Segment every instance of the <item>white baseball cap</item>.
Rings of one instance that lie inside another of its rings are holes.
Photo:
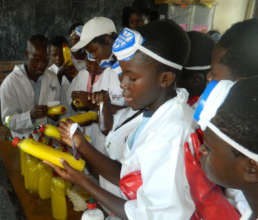
[[[80,39],[71,49],[72,52],[75,52],[84,47],[88,44],[95,38],[105,34],[111,34],[112,32],[116,32],[116,28],[112,20],[108,18],[104,17],[95,17],[91,19],[86,23],[84,24],[81,35]]]

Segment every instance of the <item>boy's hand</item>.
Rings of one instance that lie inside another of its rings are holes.
[[[71,147],[72,147],[72,142],[70,136],[70,128],[73,123],[73,121],[68,119],[66,122],[59,122],[59,126],[58,129],[60,133],[61,138],[60,141]],[[79,129],[78,129],[73,136],[73,138],[76,148],[79,149],[82,144],[87,141],[84,136]]]
[[[109,101],[109,93],[107,91],[101,90],[103,91],[93,93],[91,94],[90,99],[93,105],[94,104],[98,105],[102,102],[106,102]]]
[[[62,178],[68,181],[78,185],[82,182],[85,177],[84,173],[76,170],[71,167],[64,159],[61,159],[61,160],[62,165],[63,163],[64,169],[61,168],[49,162],[45,161],[43,162],[53,168],[56,173]]]
[[[64,63],[59,70],[57,74],[59,81],[60,79],[60,84],[61,82],[62,76],[65,75],[68,80],[71,81],[72,81],[72,80],[76,75],[78,72],[74,66],[75,65],[68,65],[68,63]]]
[[[89,107],[91,104],[90,98],[89,98],[91,95],[92,94],[84,91],[73,91],[72,94],[72,98],[73,100],[78,99],[82,102],[85,107]]]
[[[45,105],[38,105],[34,106],[30,113],[32,119],[36,119],[45,117],[46,116],[47,116],[48,107]]]

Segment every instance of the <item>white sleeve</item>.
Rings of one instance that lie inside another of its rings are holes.
[[[110,71],[110,79],[108,91],[109,91],[109,96],[112,104],[120,106],[124,106],[125,105],[125,101],[123,95],[123,91],[120,86],[120,82],[118,74],[115,71],[111,70]]]
[[[247,214],[252,212],[252,211],[242,191],[240,190],[229,188],[228,187],[225,191],[226,196],[230,203],[239,211],[242,216],[249,215]]]
[[[177,220],[183,220],[190,219],[195,209],[195,206],[191,198],[189,187],[186,177],[185,172],[184,157],[182,132],[180,132],[180,128],[174,130],[164,128],[165,132],[159,132],[159,138],[156,133],[148,136],[147,140],[145,141],[143,151],[138,151],[137,155],[140,166],[143,184],[137,191],[137,200],[132,200],[125,203],[125,211],[129,219],[154,220],[166,220],[170,219]],[[172,140],[171,136],[174,136]]]
[[[4,124],[6,116],[11,116],[11,118],[9,122],[9,126],[10,130],[12,130],[18,132],[22,130],[27,129],[33,128],[33,123],[31,119],[30,112],[30,111],[25,112],[21,112],[21,110],[19,107],[19,102],[18,97],[13,87],[12,83],[6,82],[1,86],[1,117]]]
[[[57,90],[56,91],[56,95],[55,100],[61,101],[61,87],[57,77],[55,76],[53,80],[55,81],[56,86]]]

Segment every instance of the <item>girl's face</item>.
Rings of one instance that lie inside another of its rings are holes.
[[[224,80],[232,80],[232,76],[230,68],[220,62],[222,57],[225,55],[226,51],[224,48],[220,47],[215,47],[215,48],[212,53],[212,60],[211,64],[212,68],[207,77],[208,82],[210,82],[212,80],[219,80],[217,81]]]
[[[96,42],[91,42],[86,46],[86,50],[92,55],[98,64],[100,64],[101,60],[108,59],[110,56],[112,51],[110,50],[112,49],[110,44],[108,43],[104,45]]]
[[[123,73],[121,79],[120,85],[123,90],[123,95],[125,99],[129,106],[133,108],[134,110],[143,109],[155,110],[154,107],[157,103],[157,101],[161,93],[160,78],[159,80],[160,75],[156,71],[156,67],[154,62],[143,61],[140,54],[136,54],[132,60],[126,61],[120,61],[120,65],[122,69]]]
[[[143,16],[139,15],[135,13],[132,13],[129,19],[129,28],[132,29],[137,29],[135,28],[140,27],[144,25],[144,23]]]
[[[246,158],[241,155],[229,145],[226,143],[208,128],[204,131],[204,144],[201,148],[201,165],[207,176],[211,181],[217,184],[225,187],[236,188],[241,188],[244,184],[243,176],[245,172],[246,164]]]
[[[63,53],[61,49],[55,46],[51,45],[50,48],[50,63],[54,64],[59,67],[63,65],[64,61]]]

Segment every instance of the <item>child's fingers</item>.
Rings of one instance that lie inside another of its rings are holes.
[[[53,168],[54,171],[63,178],[67,178],[67,175],[65,170],[47,161],[43,161],[43,163],[44,163],[52,168]]]
[[[68,162],[61,158],[60,161],[63,165],[65,170],[69,173],[73,172],[76,170],[74,169],[70,166]]]
[[[58,174],[64,172],[63,169],[53,164],[48,161],[44,160],[43,163],[49,166],[55,170]]]

